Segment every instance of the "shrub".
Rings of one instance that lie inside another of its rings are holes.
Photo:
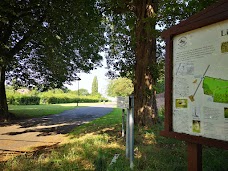
[[[9,91],[8,90],[7,95],[8,104],[17,105],[28,105],[32,104],[36,105],[41,103],[44,104],[50,104],[69,103],[94,103],[104,101],[109,101],[106,99],[101,97],[87,96],[78,96],[74,94],[70,93],[54,93],[50,91],[37,94],[33,93],[34,94],[25,94],[23,95],[17,92]]]
[[[17,105],[39,105],[40,103],[40,97],[36,96],[20,95],[17,94],[13,95],[12,94],[7,96],[7,100],[8,104]]]
[[[41,103],[47,104],[51,104],[66,103],[94,103],[102,101],[108,101],[107,99],[90,96],[85,96],[79,97],[75,95],[69,94],[43,94],[39,97],[41,97]]]

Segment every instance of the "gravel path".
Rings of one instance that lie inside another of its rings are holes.
[[[67,141],[67,133],[68,133],[77,126],[95,119],[105,115],[109,113],[113,110],[113,105],[108,104],[102,105],[90,107],[84,107],[66,111],[60,114],[54,115],[38,118],[24,120],[8,123],[0,123],[0,161],[6,160],[11,157],[23,153],[27,153],[31,151],[34,151],[39,148],[43,147],[52,146]]]

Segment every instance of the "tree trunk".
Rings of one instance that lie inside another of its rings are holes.
[[[9,115],[7,101],[6,97],[5,84],[5,67],[1,66],[0,67],[0,120],[5,119],[3,120],[7,120],[9,119]]]
[[[156,24],[155,13],[157,10],[157,3],[154,3],[150,0],[138,0],[136,3],[136,15],[137,19],[136,28],[136,61],[134,90],[135,110],[134,114],[135,124],[141,126],[150,126],[156,123],[158,116],[158,112],[156,102],[156,92],[154,88],[155,83],[157,78],[156,77],[157,69],[156,64],[156,45],[155,24]]]

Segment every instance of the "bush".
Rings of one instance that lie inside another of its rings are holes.
[[[109,101],[106,99],[102,99],[97,97],[89,96],[85,96],[79,97],[75,95],[69,94],[43,94],[39,97],[41,97],[41,103],[47,104],[51,104],[66,103],[94,103],[102,101]]]
[[[96,96],[78,96],[74,94],[70,93],[54,93],[51,91],[41,93],[37,94],[32,93],[26,94],[23,95],[17,92],[9,91],[8,90],[7,95],[8,104],[17,105],[37,105],[41,103],[42,104],[50,104],[69,103],[93,103],[105,101],[109,101],[107,99],[100,97]]]
[[[157,82],[156,87],[156,92],[157,94],[162,93],[165,91],[165,84],[164,80],[161,80]]]
[[[15,95],[11,95],[7,96],[7,98],[8,104],[17,105],[39,105],[40,103],[40,97],[36,96],[19,95],[17,95],[16,93]]]
[[[40,103],[40,97],[36,96],[22,96],[19,101],[19,104],[22,105],[39,105]]]

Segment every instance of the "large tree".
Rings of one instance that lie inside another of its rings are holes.
[[[72,81],[77,78],[77,74],[81,71],[87,72],[99,65],[102,58],[99,54],[104,43],[103,28],[101,25],[102,15],[100,11],[98,2],[95,0],[57,0],[36,0],[32,1],[28,0],[21,1],[17,0],[1,0],[0,11],[0,98],[0,118],[8,118],[8,110],[5,89],[5,83],[27,86],[30,85],[37,85],[39,89],[46,89],[50,87],[61,87],[63,83]]]
[[[135,123],[138,125],[151,125],[153,117],[158,117],[156,102],[156,82],[159,76],[159,65],[160,59],[164,54],[162,48],[164,48],[164,44],[156,44],[157,41],[161,42],[159,36],[162,29],[168,28],[173,25],[199,11],[211,4],[214,0],[204,0],[200,1],[194,0],[165,0],[161,1],[157,0],[105,0],[109,5],[103,4],[107,11],[112,11],[107,14],[107,37],[109,42],[107,61],[110,70],[108,74],[112,77],[114,77],[119,74],[122,76],[126,76],[130,78],[134,81]]]

